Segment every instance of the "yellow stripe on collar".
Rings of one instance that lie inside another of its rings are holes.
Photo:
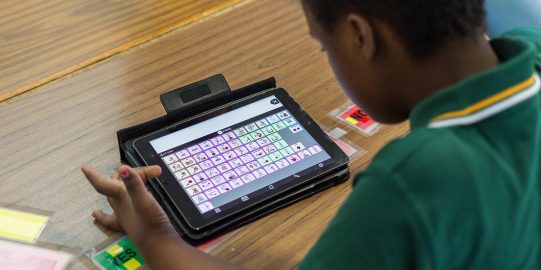
[[[522,91],[526,90],[536,82],[536,78],[534,74],[531,77],[524,81],[501,92],[495,95],[483,100],[468,107],[464,109],[459,110],[445,113],[436,117],[432,119],[431,123],[433,123],[453,118],[462,117],[471,114],[488,107],[514,95]]]

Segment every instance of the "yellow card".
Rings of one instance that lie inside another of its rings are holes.
[[[2,238],[24,242],[31,243],[35,242],[44,228],[49,218],[45,216],[26,213],[4,208],[0,208],[0,238]]]

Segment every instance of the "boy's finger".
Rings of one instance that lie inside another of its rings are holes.
[[[143,180],[148,180],[154,178],[155,178],[161,175],[161,167],[159,166],[150,166],[146,167],[142,167],[134,168],[134,169],[139,175]]]
[[[96,211],[93,211],[92,215],[98,223],[107,228],[111,230],[122,232],[124,231],[117,218],[113,215],[108,215],[103,212],[99,210],[94,210]]]
[[[120,177],[122,178],[132,202],[135,209],[144,209],[148,206],[152,199],[139,174],[132,168],[128,166],[120,166],[119,171]]]
[[[102,175],[90,166],[83,166],[81,169],[85,176],[96,190],[97,191],[102,194],[109,197],[117,198],[121,195],[122,189],[122,184],[116,181],[113,181],[109,178]]]

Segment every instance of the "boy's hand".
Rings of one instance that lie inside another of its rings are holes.
[[[94,211],[92,215],[97,222],[110,229],[127,233],[137,246],[151,244],[147,241],[155,242],[165,238],[174,238],[178,237],[167,216],[157,202],[146,189],[144,181],[157,177],[161,174],[161,168],[158,166],[146,167],[134,169],[124,165],[119,167],[115,173],[110,177],[104,176],[91,167],[87,166],[82,167],[82,171],[95,189],[100,193],[106,196],[109,203],[114,211],[114,215],[108,215],[98,210]]]

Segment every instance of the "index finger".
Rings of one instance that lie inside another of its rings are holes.
[[[110,178],[103,175],[98,172],[93,168],[89,166],[82,166],[81,170],[94,188],[100,193],[106,196],[114,198],[117,198],[121,195],[123,183],[119,181],[114,181]]]

